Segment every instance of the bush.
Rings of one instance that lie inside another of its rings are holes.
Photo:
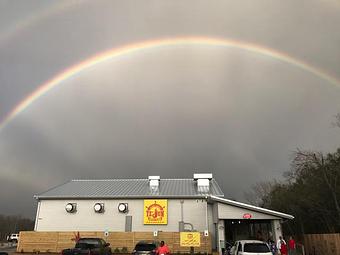
[[[116,253],[120,253],[120,252],[119,248],[115,248],[113,252]]]
[[[128,251],[127,247],[123,247],[121,251],[123,253],[128,253]]]

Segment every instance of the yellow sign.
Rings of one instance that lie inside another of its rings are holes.
[[[167,223],[167,200],[144,200],[144,224],[155,225],[166,225]]]
[[[189,247],[200,247],[200,232],[181,232],[180,235],[180,246]]]

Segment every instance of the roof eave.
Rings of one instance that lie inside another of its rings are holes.
[[[271,215],[282,218],[287,219],[294,219],[294,216],[292,215],[287,214],[279,212],[272,210],[259,207],[251,205],[244,203],[239,202],[227,199],[216,196],[211,195],[210,198],[211,199],[215,201],[231,205],[238,207],[255,211]]]
[[[130,195],[120,196],[43,196],[35,195],[34,198],[38,200],[53,200],[74,199],[85,200],[98,199],[141,199],[162,198],[167,199],[165,198],[172,199],[182,199],[180,198],[187,199],[207,199],[212,196],[209,194],[201,194],[197,195],[134,195],[128,196]],[[220,194],[215,196],[216,197],[222,198],[224,195]]]

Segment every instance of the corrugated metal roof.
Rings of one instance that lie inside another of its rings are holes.
[[[88,198],[150,198],[154,197],[173,198],[183,198],[202,197],[212,195],[219,197],[225,196],[217,183],[214,179],[211,180],[209,192],[203,192],[198,190],[197,186],[197,182],[192,179],[161,179],[157,190],[153,190],[150,188],[148,179],[107,179],[105,180],[73,180],[58,186],[38,195],[34,197],[38,199],[77,198],[85,199]]]

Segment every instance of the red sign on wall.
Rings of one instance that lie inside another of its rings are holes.
[[[251,219],[252,217],[253,216],[249,213],[245,213],[243,216],[244,219]]]

